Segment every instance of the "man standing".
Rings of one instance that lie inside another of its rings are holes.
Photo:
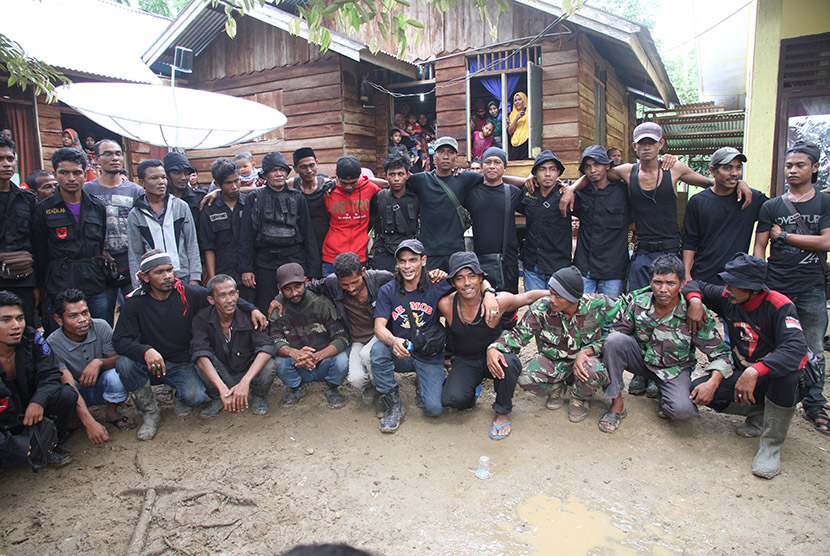
[[[368,176],[362,176],[360,162],[354,156],[344,156],[339,159],[336,166],[337,186],[325,200],[327,210],[329,214],[329,229],[322,249],[323,277],[333,272],[333,259],[342,252],[355,252],[365,264],[367,258],[368,232],[371,200],[380,189]]]
[[[58,193],[35,206],[32,241],[35,252],[35,268],[41,291],[46,293],[45,306],[50,323],[44,323],[50,331],[56,329],[52,320],[52,301],[59,292],[70,287],[84,291],[92,317],[106,319],[107,309],[107,283],[103,265],[106,229],[106,210],[103,204],[82,190],[87,161],[83,153],[71,148],[60,148],[53,153],[52,162],[59,185]]]
[[[822,434],[830,434],[830,420],[824,408],[827,401],[823,394],[825,369],[823,339],[828,323],[826,306],[823,268],[821,261],[826,259],[826,251],[830,250],[830,196],[818,193],[814,187],[820,165],[821,150],[815,143],[798,142],[787,153],[785,163],[786,180],[789,186],[788,192],[764,203],[759,216],[754,251],[755,257],[764,258],[767,244],[771,242],[768,263],[767,286],[785,295],[794,303],[808,346],[819,359],[822,380],[811,388],[802,401],[805,416]]]
[[[679,295],[685,274],[682,263],[675,255],[665,255],[656,259],[650,267],[651,289],[633,293],[618,323],[613,325],[614,332],[605,341],[603,358],[611,379],[605,393],[613,400],[610,409],[599,422],[600,431],[614,433],[625,415],[622,393],[623,385],[622,372],[627,370],[655,381],[660,396],[658,417],[679,420],[688,420],[698,415],[698,409],[689,396],[692,372],[697,364],[695,349],[702,351],[708,358],[707,372],[718,372],[725,377],[730,371],[729,352],[716,329],[713,318],[695,332],[687,314],[687,302]]]
[[[131,288],[128,248],[128,216],[136,201],[144,192],[141,186],[130,181],[122,181],[121,171],[124,167],[124,154],[119,144],[111,139],[104,139],[94,144],[94,151],[101,169],[100,177],[84,184],[83,191],[101,201],[106,210],[106,233],[105,252],[114,259],[117,269],[123,278],[118,284],[107,288],[108,303],[106,320],[112,326],[114,322],[114,313],[119,294],[126,295]]]
[[[497,365],[487,367],[487,347],[501,335],[502,329],[499,321],[489,325],[481,316],[483,297],[481,290],[484,274],[475,253],[465,251],[453,254],[450,258],[451,270],[447,278],[456,290],[439,301],[438,307],[447,324],[449,337],[453,347],[452,370],[446,378],[442,390],[442,406],[468,410],[476,404],[477,391],[484,378],[493,378],[496,397],[493,407],[495,416],[488,434],[492,440],[500,440],[507,437],[511,431],[509,416],[512,410],[512,400],[516,384],[521,368],[510,367],[506,369]],[[496,297],[500,314],[509,313],[537,300],[547,294],[547,290],[536,290],[517,295],[506,292],[499,292]]]
[[[410,164],[409,157],[398,153],[389,155],[383,161],[385,176],[389,184],[389,189],[380,191],[372,198],[371,211],[373,215],[374,241],[374,253],[372,261],[372,268],[394,272],[395,264],[394,254],[400,242],[406,239],[413,239],[418,235],[419,207],[418,197],[405,186],[410,176]]]
[[[714,285],[697,280],[687,283],[683,291],[689,302],[689,318],[699,325],[704,312],[703,305],[715,311],[726,324],[736,365],[734,371],[728,367],[725,374],[713,372],[692,382],[691,398],[694,403],[729,413],[747,414],[746,422],[738,428],[737,434],[746,437],[761,437],[759,448],[753,463],[752,474],[769,479],[780,473],[780,449],[784,441],[798,401],[804,395],[799,386],[801,374],[808,357],[807,346],[793,303],[783,295],[766,287],[767,264],[762,259],[738,252],[718,276],[727,286]]]
[[[443,363],[444,343],[437,329],[442,326],[439,320],[438,301],[453,289],[445,280],[432,284],[426,271],[427,260],[423,244],[414,238],[401,242],[396,253],[397,268],[394,281],[388,282],[380,288],[374,314],[374,333],[378,340],[371,348],[372,376],[386,408],[379,425],[381,432],[393,433],[399,428],[405,413],[394,372],[415,372],[418,378],[416,400],[427,416],[437,416],[443,412],[441,397],[444,374]],[[498,321],[499,309],[495,299],[495,292],[485,280],[480,286],[487,294],[481,310],[489,324]],[[391,318],[391,330],[387,327]]]
[[[256,330],[248,317],[236,308],[239,294],[235,280],[227,274],[217,274],[207,282],[209,307],[202,309],[194,318],[190,349],[200,377],[205,384],[211,403],[199,413],[204,417],[216,416],[223,408],[230,413],[240,413],[248,407],[248,397],[250,392],[252,414],[266,415],[270,407],[266,398],[275,377],[276,365],[273,358],[277,352],[267,333],[263,330]]]
[[[321,276],[320,257],[305,197],[297,190],[287,186],[286,181],[290,168],[280,152],[270,152],[263,159],[260,174],[266,181],[266,187],[257,188],[246,196],[246,209],[242,215],[239,245],[239,266],[243,285],[255,289],[255,305],[265,312],[270,302],[277,294],[279,289],[275,274],[276,269],[287,262],[295,262],[308,269],[309,275],[316,277]]]
[[[193,189],[190,185],[190,175],[197,170],[190,165],[186,155],[173,151],[166,154],[163,159],[163,166],[167,176],[167,192],[178,199],[186,203],[190,210],[195,228],[198,229],[200,214],[200,204],[206,193]],[[195,279],[200,279],[200,276],[196,276]]]
[[[78,392],[78,400],[75,412],[85,430],[91,444],[96,445],[108,441],[109,436],[104,426],[97,422],[89,410],[89,406],[106,404],[106,421],[120,430],[126,430],[137,426],[132,420],[118,412],[118,405],[127,400],[128,394],[114,368],[118,357],[112,343],[112,328],[105,320],[91,318],[84,294],[76,289],[66,289],[55,297],[55,318],[60,328],[47,337],[47,342],[66,369],[63,373],[63,381]]]
[[[294,405],[306,395],[306,382],[325,382],[324,391],[329,407],[334,409],[344,407],[345,401],[339,389],[348,372],[348,356],[344,351],[348,345],[348,339],[344,328],[337,320],[337,313],[332,302],[325,297],[315,295],[306,290],[307,279],[301,266],[296,263],[287,263],[277,270],[277,279],[281,292],[286,300],[281,317],[276,311],[271,314],[271,335],[278,354],[276,373],[285,386],[290,389],[280,403],[286,407]]]
[[[577,191],[573,214],[580,219],[574,262],[582,274],[586,293],[601,293],[617,299],[622,293],[628,266],[628,232],[631,220],[628,192],[624,182],[608,180],[608,171],[613,165],[602,146],[592,145],[583,151],[579,171],[588,178],[590,186]]]
[[[719,274],[735,253],[748,251],[754,227],[767,196],[752,188],[752,202],[748,208],[742,210],[737,197],[737,187],[743,173],[743,163],[748,159],[736,149],[731,147],[724,147],[714,152],[710,160],[710,171],[714,178],[714,185],[688,199],[684,218],[683,259],[687,281],[693,279],[720,285]]]
[[[518,210],[526,216],[527,234],[521,253],[525,291],[538,290],[546,290],[549,279],[554,272],[571,265],[572,237],[570,214],[562,216],[558,209],[561,193],[556,181],[564,171],[564,167],[555,154],[549,150],[540,152],[535,159],[532,171],[538,188],[531,194],[525,187]]]
[[[155,436],[160,420],[160,412],[150,384],[166,384],[177,389],[173,412],[179,416],[185,416],[207,399],[205,387],[193,367],[190,349],[193,319],[201,308],[208,306],[207,291],[199,285],[186,285],[174,275],[172,256],[160,250],[150,250],[141,258],[138,277],[142,286],[130,294],[124,304],[113,335],[113,343],[120,356],[115,366],[126,389],[133,394],[136,408],[143,413],[144,421],[137,434],[138,440],[150,440]],[[265,327],[264,315],[254,309],[250,315],[255,324]],[[239,305],[246,313],[254,307],[240,299]]]
[[[484,180],[484,187],[475,187],[467,195],[463,205],[471,212],[472,220],[474,250],[481,262],[490,259],[489,265],[484,265],[490,280],[499,289],[518,294],[518,242],[515,226],[515,211],[520,205],[523,196],[519,188],[503,182],[507,157],[506,153],[497,147],[490,147],[482,154],[482,164]]]
[[[58,432],[58,440],[63,441],[67,435],[67,427],[76,405],[77,392],[69,386],[62,384],[59,362],[43,338],[32,328],[26,326],[22,302],[19,297],[7,291],[0,291],[0,403],[0,422],[0,459],[12,463],[25,463],[30,447],[27,431],[29,427],[37,426],[47,416],[53,419]],[[61,467],[72,461],[71,454],[56,446],[49,456],[49,463]]]
[[[160,160],[152,159],[140,162],[137,172],[139,182],[144,189],[144,194],[138,198],[128,217],[128,254],[131,280],[134,287],[138,287],[140,283],[137,277],[142,256],[150,250],[161,249],[170,255],[176,277],[186,283],[199,284],[202,270],[199,253],[199,249],[192,212],[184,201],[168,193],[167,175]]]
[[[238,253],[241,224],[244,202],[240,195],[240,181],[238,168],[231,158],[223,158],[216,159],[211,165],[211,173],[214,183],[218,185],[221,191],[220,198],[213,203],[204,207],[199,230],[199,244],[205,260],[205,270],[204,275],[207,280],[218,274],[228,274],[241,285],[241,276]],[[249,301],[254,300],[254,291],[246,286],[242,285],[238,289],[241,297]]]
[[[312,148],[308,147],[303,147],[293,151],[293,167],[298,176],[294,178],[291,184],[293,188],[302,192],[305,197],[318,249],[322,249],[329,226],[329,215],[326,209],[324,194],[327,178],[318,175],[318,169],[317,158]]]
[[[580,422],[586,418],[592,398],[598,389],[608,384],[608,375],[599,357],[607,334],[608,326],[617,319],[619,307],[611,297],[593,294],[584,295],[582,277],[577,267],[571,266],[554,272],[548,283],[549,296],[538,300],[531,306],[514,329],[505,332],[488,347],[487,358],[489,368],[517,374],[519,383],[523,389],[547,398],[545,406],[552,410],[561,408],[565,402],[564,394],[567,380],[574,376],[567,416],[571,422]],[[518,351],[535,337],[540,354],[522,370],[522,364],[517,355]]]
[[[0,134],[0,259],[4,264],[11,253],[16,252],[28,259],[21,268],[13,270],[8,263],[0,266],[0,290],[6,290],[22,298],[27,325],[35,327],[36,285],[36,278],[31,260],[33,249],[30,236],[32,228],[36,199],[34,192],[23,189],[12,181],[17,165],[15,146],[14,142],[4,135]]]

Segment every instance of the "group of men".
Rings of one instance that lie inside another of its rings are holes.
[[[0,278],[0,369],[24,420],[2,434],[11,447],[30,425],[52,415],[60,440],[67,438],[73,413],[93,444],[108,440],[107,430],[91,416],[88,406],[107,403],[106,420],[121,430],[138,426],[117,409],[130,393],[143,418],[138,439],[154,438],[162,415],[151,386],[162,382],[175,388],[174,413],[184,416],[203,404],[200,415],[269,411],[267,395],[276,375],[287,389],[281,405],[294,406],[306,395],[306,383],[320,381],[329,407],[346,404],[339,387],[348,380],[377,411],[381,432],[396,432],[406,414],[394,373],[417,373],[417,403],[429,417],[475,405],[483,378],[493,378],[496,397],[489,436],[497,441],[509,436],[514,385],[545,397],[549,410],[567,405],[570,421],[583,421],[599,388],[613,400],[598,422],[602,432],[615,432],[623,418],[623,369],[652,384],[661,417],[684,420],[697,415],[697,405],[749,414],[741,434],[762,437],[753,472],[767,478],[779,473],[778,453],[798,401],[819,431],[830,433],[824,409],[822,339],[828,316],[815,295],[824,281],[819,256],[830,247],[830,198],[812,187],[821,152],[812,144],[798,144],[786,154],[788,193],[803,222],[778,198],[770,201],[741,181],[743,155],[728,147],[712,154],[709,180],[669,157],[657,159],[664,142],[659,125],[645,122],[633,131],[639,163],[613,166],[605,149],[595,145],[583,151],[579,167],[582,178],[566,188],[559,180],[566,168],[552,151],[542,151],[534,161],[531,179],[505,176],[505,151],[490,147],[482,156],[482,174],[455,171],[458,143],[448,136],[435,140],[434,172],[410,174],[408,159],[392,154],[383,161],[386,180],[365,177],[356,157],[341,157],[333,181],[317,177],[315,153],[307,148],[294,152],[295,180],[283,155],[275,151],[263,157],[258,183],[241,180],[239,165],[231,158],[218,158],[210,167],[216,191],[204,195],[188,185],[193,168],[178,152],[138,165],[138,185],[119,179],[124,157],[118,144],[106,139],[94,145],[103,171],[100,179],[83,184],[84,159],[63,148],[52,156],[58,190],[40,203],[10,181],[15,145],[0,137],[0,208],[5,215],[0,254],[31,252],[30,269],[19,263]],[[690,199],[681,235],[677,218],[677,180],[707,188]],[[51,334],[45,341],[30,325],[41,292]],[[535,336],[540,355],[524,366],[515,353]],[[707,377],[692,381],[696,348],[708,355]],[[817,358],[821,377],[804,382],[808,344]],[[701,300],[725,321],[729,348],[701,306]],[[527,216],[527,239],[519,252],[514,212]],[[571,215],[581,218],[576,250],[572,256]],[[473,228],[473,252],[463,250],[466,227]],[[629,263],[628,231],[635,224],[635,251]],[[746,254],[757,219],[755,258]],[[61,464],[69,458],[59,447],[52,455]],[[523,265],[524,293],[519,294],[519,260]],[[114,331],[110,325],[118,302],[121,310]],[[370,228],[374,230],[374,257],[368,251]],[[515,310],[531,305],[516,325]],[[769,265],[762,259],[772,239]]]

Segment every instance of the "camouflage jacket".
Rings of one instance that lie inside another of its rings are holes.
[[[539,353],[554,361],[563,360],[573,360],[580,350],[591,347],[596,355],[600,354],[611,324],[616,320],[625,301],[616,302],[608,296],[595,294],[586,294],[581,297],[575,315],[569,320],[562,312],[555,312],[550,309],[550,301],[548,297],[542,298],[531,305],[513,330],[506,330],[490,347],[506,353],[520,350],[535,336]]]
[[[311,347],[318,351],[324,349],[330,344],[336,347],[339,354],[348,346],[348,337],[346,331],[337,319],[337,312],[332,301],[325,297],[307,291],[299,305],[286,300],[283,309],[283,316],[279,317],[276,309],[270,316],[271,325],[270,334],[277,351],[284,346],[300,349],[305,346]]]
[[[630,293],[630,301],[626,310],[621,314],[618,322],[613,325],[614,330],[634,337],[639,345],[646,367],[664,381],[671,380],[685,370],[693,371],[696,364],[695,348],[700,349],[709,359],[707,371],[719,371],[725,377],[729,376],[731,369],[729,352],[716,328],[715,318],[709,313],[708,320],[694,337],[690,332],[686,318],[687,302],[682,296],[678,305],[662,319],[658,317],[653,305],[653,296],[649,287]]]

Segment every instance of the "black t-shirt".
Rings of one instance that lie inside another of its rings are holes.
[[[806,292],[824,288],[823,271],[819,257],[827,258],[825,253],[805,250],[779,241],[772,241],[768,261],[767,286],[786,295]],[[769,232],[773,224],[777,224],[786,234],[801,235],[802,231],[781,197],[776,197],[765,202],[761,209],[758,221],[757,233]],[[796,210],[801,216],[813,235],[819,235],[822,229],[830,228],[830,194],[816,193],[813,198],[807,201],[793,203]]]
[[[525,188],[521,189],[522,197],[517,210],[526,216],[527,226],[527,236],[523,245],[521,256],[525,268],[533,272],[536,267],[541,275],[549,275],[560,269],[571,265],[572,239],[571,216],[562,217],[559,207],[561,192],[556,185],[545,198],[540,188],[531,194]]]
[[[0,192],[0,214],[5,218],[9,202],[10,196],[10,191]]]
[[[411,175],[407,182],[406,187],[417,195],[419,200],[421,226],[419,236],[428,256],[444,256],[464,250],[463,229],[454,204],[430,172],[422,172]],[[454,193],[459,202],[463,205],[470,190],[483,182],[483,175],[473,172],[465,171],[456,176],[449,176],[441,178]]]
[[[736,252],[748,252],[754,226],[763,205],[768,199],[762,192],[752,189],[752,203],[745,209],[741,210],[742,202],[738,202],[737,191],[725,196],[718,195],[709,188],[692,196],[688,201],[684,219],[683,250],[695,251],[694,262],[691,272],[693,279],[720,285],[724,282],[717,276]]]
[[[316,178],[316,187],[314,191],[310,193],[305,193],[302,189],[301,185],[302,181],[299,176],[294,178],[292,187],[302,192],[306,199],[312,226],[318,247],[321,251],[329,228],[329,215],[326,209],[324,196],[325,190],[324,185],[327,181],[326,177],[319,175]]]
[[[473,232],[474,251],[478,256],[494,253],[502,253],[504,258],[502,266],[504,274],[504,290],[518,293],[518,241],[516,233],[514,212],[520,207],[523,194],[518,187],[507,185],[510,192],[510,213],[507,219],[507,249],[504,251],[505,202],[504,183],[493,187],[485,185],[473,188],[467,195],[464,205],[471,213],[473,220],[472,228]]]

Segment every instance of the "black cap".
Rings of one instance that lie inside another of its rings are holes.
[[[608,155],[606,149],[599,145],[591,145],[583,151],[581,158],[579,169],[580,173],[584,173],[582,169],[584,163],[587,158],[590,158],[599,164],[612,164],[613,162]]]
[[[291,170],[281,152],[271,152],[266,154],[262,162],[261,169],[259,174],[263,179],[268,172],[277,167],[285,169],[289,174]]]
[[[469,268],[474,274],[484,274],[479,262],[477,255],[473,252],[467,251],[461,251],[452,254],[449,259],[449,271],[447,279],[453,279],[458,272],[465,268]]]
[[[293,152],[293,163],[295,167],[302,158],[314,157],[316,160],[316,155],[311,147],[301,147]]]
[[[338,159],[336,166],[336,176],[341,179],[356,179],[360,177],[362,169],[359,161],[356,157],[347,155]]]
[[[401,242],[397,248],[395,253],[396,258],[400,251],[405,249],[409,250],[418,255],[423,255],[425,250],[423,244],[419,240],[415,239],[406,239]]]
[[[185,155],[177,152],[168,152],[163,159],[163,165],[165,172],[183,170],[192,173],[196,171],[190,164],[189,161]]]
[[[584,293],[584,283],[581,273],[577,267],[573,265],[556,271],[549,280],[548,286],[556,292],[560,296],[572,303],[578,301]]]
[[[546,150],[539,153],[535,158],[534,163],[532,169],[532,173],[536,174],[535,173],[538,167],[547,162],[554,162],[559,170],[560,174],[564,173],[565,169],[564,166],[558,158],[551,150]]]
[[[763,259],[749,255],[745,253],[736,253],[733,257],[724,267],[724,271],[718,274],[725,284],[742,289],[753,290],[760,290],[767,289],[765,282],[767,274],[767,264]]]

